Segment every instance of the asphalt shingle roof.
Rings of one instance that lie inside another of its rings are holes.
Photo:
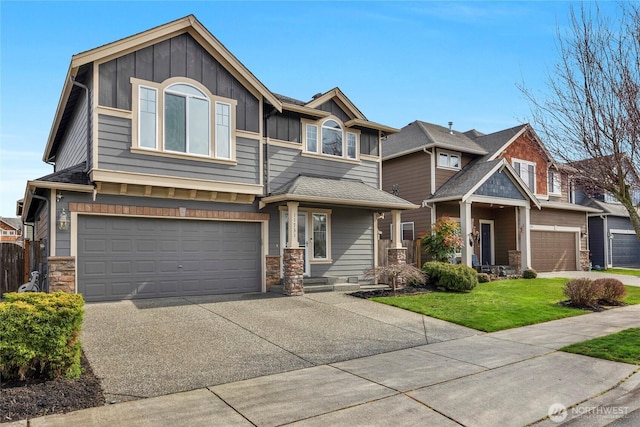
[[[90,183],[88,173],[84,172],[85,166],[85,161],[79,164],[68,168],[63,170],[57,171],[51,174],[36,179],[36,181],[56,182],[72,184],[89,185]]]
[[[417,151],[425,147],[437,146],[442,148],[464,152],[484,155],[487,151],[464,133],[456,131],[451,131],[445,127],[416,120],[401,129],[399,133],[390,136],[383,142],[382,146],[383,158],[391,157],[401,153]]]
[[[300,175],[295,178],[272,193],[271,196],[286,195],[294,197],[316,198],[319,199],[341,201],[350,201],[354,206],[363,205],[370,206],[373,204],[378,204],[382,207],[397,205],[398,208],[410,209],[416,207],[412,203],[386,192],[370,186],[359,180],[341,179]]]
[[[436,199],[454,197],[461,197],[465,195],[495,167],[503,159],[498,159],[490,161],[483,161],[481,158],[473,161],[446,182],[432,195],[427,199]]]

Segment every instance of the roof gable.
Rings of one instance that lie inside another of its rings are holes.
[[[76,77],[94,63],[102,63],[145,48],[183,34],[188,34],[218,61],[222,67],[230,72],[246,87],[256,94],[261,96],[278,110],[282,110],[282,102],[262,84],[241,62],[192,15],[188,16],[128,37],[81,53],[73,55],[58,105],[43,157],[43,162],[51,161],[56,154],[52,152],[64,114],[70,100]]]
[[[331,101],[347,115],[351,119],[367,120],[363,113],[348,99],[340,89],[336,87],[322,94],[314,96],[312,100],[306,104],[307,107],[317,109],[326,110],[328,108],[336,108],[329,102]]]

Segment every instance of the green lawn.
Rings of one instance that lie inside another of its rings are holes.
[[[563,351],[585,355],[593,357],[632,364],[640,365],[640,328],[632,328],[621,331],[617,333],[570,345],[561,349]]]
[[[384,297],[373,298],[372,300],[398,307],[486,332],[490,332],[544,322],[561,318],[585,314],[589,311],[561,306],[557,303],[567,299],[563,294],[563,288],[568,279],[560,278],[547,279],[538,278],[536,279],[511,279],[479,284],[474,290],[468,293],[436,292],[410,296]],[[640,302],[640,287],[627,287],[628,293],[625,302],[635,304]]]

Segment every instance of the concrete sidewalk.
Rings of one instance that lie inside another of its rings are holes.
[[[639,394],[640,375],[638,366],[596,359],[557,351],[562,346],[640,325],[640,306],[635,305],[494,333],[469,336],[347,360],[156,397],[30,420],[30,427],[135,425],[140,426],[208,426],[213,425],[266,426],[291,425],[300,426],[353,425],[506,426],[522,426],[538,423],[542,426],[559,425],[548,418],[550,408],[568,408],[565,412],[559,411],[556,415],[572,425],[605,425],[611,422],[625,423],[625,418],[617,420],[600,408],[614,405],[632,420],[640,406]],[[24,420],[8,426],[27,426]]]
[[[588,278],[594,280],[600,278],[612,277],[617,279],[626,285],[633,286],[640,286],[640,276],[634,276],[619,274],[615,274],[605,271],[598,271],[592,270],[590,271],[572,271],[550,272],[544,272],[538,273],[538,277],[545,278],[552,278],[559,277],[571,279],[578,278]]]

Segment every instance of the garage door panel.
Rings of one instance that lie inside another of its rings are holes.
[[[537,271],[543,272],[548,271],[572,271],[576,269],[577,252],[576,247],[576,234],[572,232],[538,231],[531,231],[532,267]]]
[[[640,242],[635,234],[624,234],[617,233],[613,234],[612,247],[612,263],[614,267],[640,267]]]
[[[78,228],[78,279],[79,291],[84,294],[87,301],[110,300],[185,295],[199,295],[221,293],[256,292],[261,290],[261,227],[259,223],[234,223],[210,221],[91,216],[79,215]]]

